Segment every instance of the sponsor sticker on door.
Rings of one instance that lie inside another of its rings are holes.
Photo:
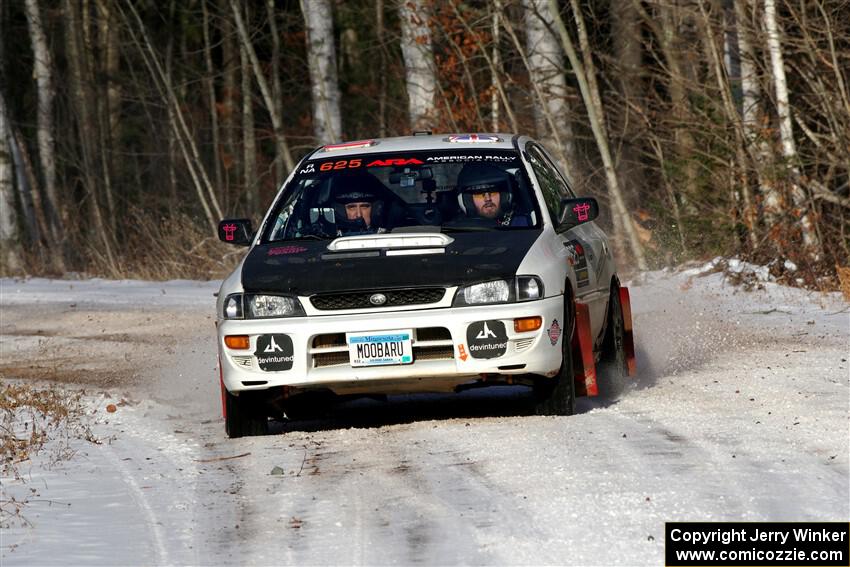
[[[347,333],[346,338],[349,348],[350,363],[352,367],[410,364],[413,360],[412,351],[412,330],[400,330],[360,333]]]

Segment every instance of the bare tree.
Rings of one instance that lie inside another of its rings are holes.
[[[6,107],[2,94],[0,92],[0,273],[16,272],[21,266],[18,250],[17,239],[19,235],[17,219],[14,203],[14,174]]]
[[[282,161],[288,174],[295,166],[283,128],[283,117],[278,112],[279,105],[275,103],[273,93],[263,72],[260,62],[241,13],[240,4],[237,0],[230,0],[231,10],[233,14],[240,40],[249,58],[254,76],[257,82],[267,109],[271,118],[276,141],[278,158]]]
[[[527,57],[509,20],[505,20],[505,25],[529,73],[530,82],[538,102],[534,107],[535,120],[537,135],[545,145],[556,148],[556,155],[562,169],[571,180],[576,180],[578,168],[578,160],[568,110],[566,80],[564,75],[563,55],[557,39],[552,32],[553,19],[548,3],[544,0],[524,0],[524,11]]]
[[[338,84],[331,4],[329,0],[301,0],[301,7],[305,20],[306,30],[307,52],[311,81],[314,132],[319,143],[324,144],[339,140],[342,134],[340,108],[340,94]]]
[[[401,46],[405,65],[407,90],[409,105],[410,125],[413,130],[425,130],[429,129],[436,115],[435,96],[437,85],[431,34],[428,22],[430,17],[423,0],[400,0],[399,13],[402,33]]]
[[[596,143],[603,162],[609,195],[614,205],[614,216],[615,228],[620,227],[639,269],[646,270],[648,266],[646,262],[644,251],[625,203],[615,169],[610,148],[605,122],[605,117],[596,80],[596,72],[578,0],[570,0],[577,29],[582,56],[580,60],[572,40],[558,11],[557,0],[549,0],[550,9],[565,52],[578,82]]]
[[[45,206],[51,235],[55,242],[63,242],[61,206],[58,195],[55,150],[54,101],[56,94],[53,72],[53,59],[49,50],[43,26],[38,0],[26,0],[25,5],[27,19],[34,56],[34,67],[33,72],[38,86],[37,135],[40,162],[44,180],[45,198]],[[64,263],[60,253],[56,255],[57,268],[64,270]]]
[[[818,256],[820,247],[819,240],[808,209],[807,196],[798,181],[800,176],[797,152],[792,125],[789,98],[778,24],[777,22],[775,0],[764,0],[764,23],[767,34],[767,45],[769,53],[776,98],[777,115],[779,120],[782,149],[788,170],[792,173],[792,179],[790,185],[791,195],[794,206],[800,211],[800,223],[804,247],[808,248],[808,252],[814,259]]]
[[[257,166],[253,106],[251,71],[251,65],[246,48],[242,45],[240,50],[242,67],[242,79],[243,125],[242,129],[243,135],[243,167],[244,185],[246,196],[246,205],[249,216],[258,213],[259,200],[257,180]]]

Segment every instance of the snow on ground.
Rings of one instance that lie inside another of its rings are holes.
[[[526,393],[522,388],[501,387],[448,396],[398,396],[385,403],[362,400],[340,406],[331,418],[275,425],[270,437],[226,440],[220,416],[211,315],[215,283],[0,280],[0,368],[5,378],[34,378],[36,369],[48,377],[51,359],[83,372],[64,379],[60,368],[54,380],[85,384],[86,351],[115,362],[115,371],[87,393],[99,446],[80,441],[75,459],[50,466],[36,459],[28,464],[25,484],[2,478],[4,499],[39,486],[39,498],[23,511],[31,525],[11,525],[0,532],[2,564],[448,564],[662,565],[665,520],[847,521],[850,516],[848,421],[850,414],[850,307],[836,294],[816,294],[763,282],[764,289],[745,292],[706,266],[680,272],[653,272],[631,289],[640,375],[620,399],[581,399],[575,417],[551,418],[522,415]],[[61,357],[72,345],[79,349],[70,361]],[[105,406],[125,399],[113,414]]]

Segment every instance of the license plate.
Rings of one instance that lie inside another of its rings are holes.
[[[350,364],[354,367],[409,364],[413,362],[412,349],[412,330],[394,330],[387,331],[360,333],[346,333],[346,338],[349,348]]]

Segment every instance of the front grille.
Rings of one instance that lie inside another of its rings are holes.
[[[393,307],[436,303],[443,299],[445,292],[445,288],[414,288],[408,289],[330,294],[315,295],[310,298],[311,303],[317,310],[336,310]],[[376,306],[370,302],[370,297],[377,293],[382,293],[387,299],[385,303]]]
[[[449,360],[454,359],[454,349],[451,339],[451,332],[445,327],[429,327],[425,328],[414,329],[413,356],[415,365],[416,361]],[[315,336],[312,341],[311,355],[314,368],[349,365],[349,353],[344,333],[330,333]]]

